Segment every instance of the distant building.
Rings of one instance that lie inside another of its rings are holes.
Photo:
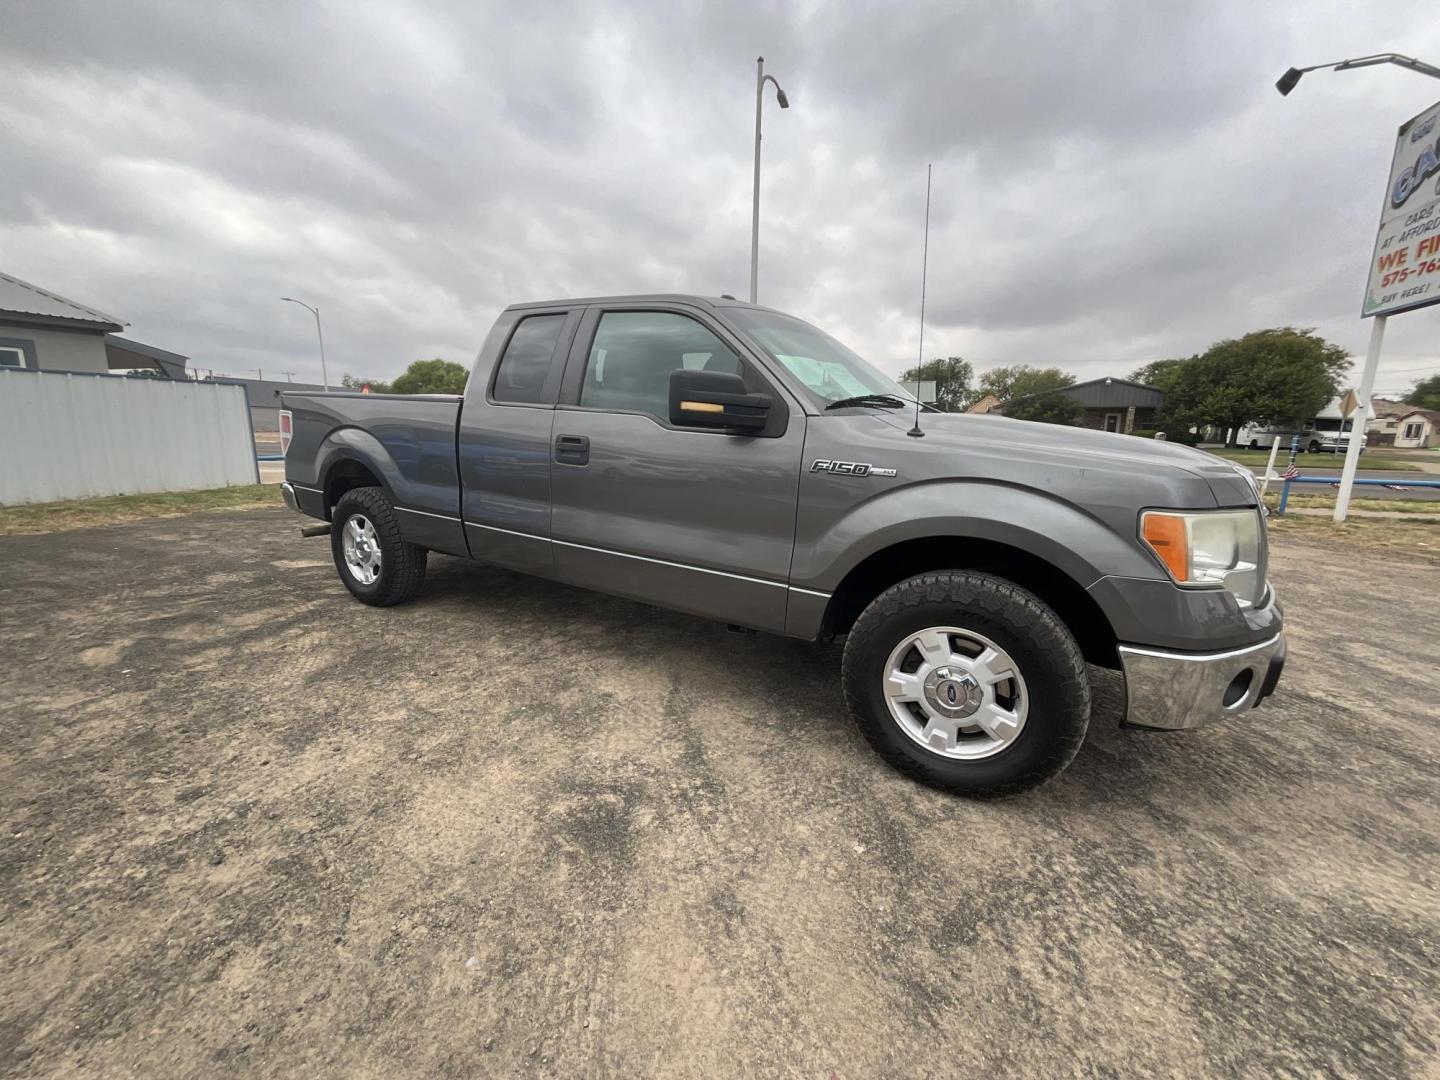
[[[1412,409],[1398,419],[1398,428],[1394,441],[1395,448],[1429,448],[1440,447],[1440,410]]]
[[[1103,378],[1075,384],[1060,391],[1064,395],[1080,402],[1085,410],[1081,420],[1081,426],[1112,432],[1127,433],[1154,428],[1156,414],[1163,401],[1163,392],[1155,387],[1119,378]]]
[[[185,379],[187,357],[119,336],[116,332],[128,325],[124,320],[0,272],[0,367],[99,374],[132,370],[149,370],[171,379]]]
[[[1084,409],[1079,426],[1110,432],[1125,433],[1154,428],[1156,413],[1163,400],[1162,391],[1155,387],[1118,378],[1101,378],[1060,388],[1058,393],[1080,403]],[[998,407],[995,411],[1003,412],[1016,398]]]
[[[965,413],[976,414],[987,414],[997,410],[1001,403],[998,397],[993,394],[986,394],[966,409]]]
[[[126,324],[123,320],[0,272],[0,366],[33,369],[103,373],[110,371],[104,340],[107,334],[122,330]]]
[[[1372,398],[1370,413],[1366,422],[1366,433],[1368,445],[1392,445],[1399,431],[1399,419],[1415,407],[1381,398]]]
[[[147,368],[157,369],[163,375],[173,380],[185,380],[191,377],[187,369],[189,357],[157,348],[112,333],[105,336],[105,349],[108,366],[112,370],[143,370]]]
[[[325,389],[322,385],[268,380],[215,376],[212,381],[244,386],[249,404],[252,427],[255,432],[275,432],[279,430],[280,395],[282,391],[321,391]]]

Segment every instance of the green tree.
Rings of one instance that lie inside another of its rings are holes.
[[[1164,391],[1178,375],[1183,366],[1189,360],[1183,359],[1165,359],[1153,361],[1137,369],[1129,375],[1129,379]]]
[[[372,393],[383,394],[392,392],[390,384],[377,379],[358,377],[347,373],[342,376],[342,387],[354,390],[362,390],[364,386],[369,385]]]
[[[906,370],[899,379],[903,383],[933,380],[936,384],[936,398],[934,405],[943,412],[961,412],[975,399],[969,387],[973,372],[971,363],[959,357],[937,358]]]
[[[1239,338],[1221,341],[1176,367],[1165,390],[1161,421],[1163,427],[1212,424],[1225,433],[1232,446],[1239,428],[1251,423],[1287,424],[1313,417],[1337,392],[1339,381],[1351,363],[1345,350],[1324,340],[1309,329],[1282,327],[1251,332]]]
[[[1003,405],[1003,415],[1012,418],[1047,423],[1073,426],[1079,424],[1084,412],[1084,407],[1080,402],[1063,394],[1059,388],[1050,388],[1018,397]]]
[[[1003,403],[1015,398],[1057,390],[1075,384],[1074,376],[1056,367],[1038,368],[1024,364],[1012,366],[995,368],[983,373],[980,380],[979,395],[992,394]]]
[[[469,371],[460,364],[437,358],[414,362],[391,384],[391,392],[398,394],[463,394]]]
[[[1403,398],[1403,402],[1419,408],[1434,410],[1440,410],[1440,373],[1417,382],[1407,395]]]
[[[993,394],[1001,401],[1001,412],[1008,417],[1055,424],[1076,425],[1083,415],[1083,405],[1060,392],[1075,383],[1074,376],[1058,368],[1037,368],[1030,365],[1016,365],[991,369],[981,376],[978,395]]]

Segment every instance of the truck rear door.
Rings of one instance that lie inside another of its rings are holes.
[[[529,573],[552,577],[555,568],[550,545],[550,445],[553,416],[568,347],[583,314],[583,307],[509,310],[502,314],[488,336],[468,385],[456,435],[466,539],[473,558]]]
[[[717,318],[701,308],[678,304],[617,304],[588,309],[571,346],[555,420],[551,449],[552,534],[556,576],[573,583],[765,630],[783,631],[805,423],[804,412]],[[735,435],[712,429],[678,427],[669,421],[669,373],[683,367],[742,374],[750,390],[767,394],[773,401],[770,423],[760,435]]]

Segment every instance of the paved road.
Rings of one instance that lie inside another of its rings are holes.
[[[0,720],[0,1072],[37,1076],[790,1075],[821,1077],[1048,1075],[1435,1075],[1440,1027],[1440,682],[1433,631],[1440,565],[1336,548],[1277,547],[1272,567],[1292,619],[1292,663],[1275,699],[1239,723],[1187,737],[1120,732],[1118,680],[1100,671],[1092,733],[1070,771],[1039,793],[997,805],[962,802],[913,785],[879,763],[843,715],[836,649],[734,634],[700,621],[439,557],[419,602],[383,612],[353,603],[334,578],[323,541],[298,541],[292,516],[270,509],[2,540]]]

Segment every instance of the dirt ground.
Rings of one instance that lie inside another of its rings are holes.
[[[1405,1075],[1440,1075],[1440,666],[1434,630],[1440,564],[1381,553],[1355,560],[1294,535],[1278,541],[1272,572],[1291,619],[1291,661],[1276,697],[1242,721],[1184,737],[1119,731],[1120,682],[1100,671],[1090,737],[1069,772],[1041,791],[1006,803],[967,803],[917,786],[887,769],[852,729],[838,687],[839,649],[729,633],[719,626],[438,556],[418,602],[382,612],[354,603],[335,578],[325,540],[299,540],[292,514],[264,509],[1,540],[0,675],[0,1071],[22,1076],[572,1076]]]

